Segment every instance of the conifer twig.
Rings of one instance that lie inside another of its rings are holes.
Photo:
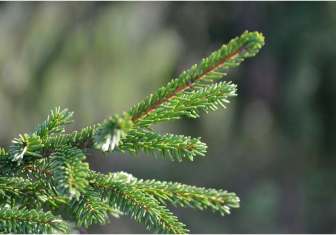
[[[144,123],[138,122],[156,110],[156,108],[162,106],[189,89],[198,89],[205,86],[199,83],[211,83],[214,79],[218,79],[227,74],[215,71],[220,70],[226,70],[237,66],[246,58],[254,56],[263,45],[264,43],[264,39],[262,35],[257,32],[251,33],[246,31],[238,38],[233,39],[229,42],[228,46],[224,45],[220,50],[211,54],[209,58],[203,59],[199,67],[196,65],[186,72],[182,73],[179,78],[173,80],[164,88],[159,89],[159,91],[148,97],[142,102],[132,108],[130,112],[134,126],[140,126]]]

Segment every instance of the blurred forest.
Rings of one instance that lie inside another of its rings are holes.
[[[223,218],[217,213],[169,207],[178,218],[194,233],[336,233],[336,42],[336,3],[330,2],[81,2],[0,2],[0,146],[8,150],[12,139],[23,133],[31,133],[55,106],[60,106],[74,112],[75,123],[67,127],[68,133],[101,122],[110,115],[127,111],[144,98],[214,51],[245,30],[263,32],[267,43],[257,56],[244,62],[237,68],[232,70],[224,79],[238,84],[238,97],[232,99],[226,110],[221,110],[207,115],[203,114],[200,119],[187,119],[155,125],[155,130],[161,133],[171,133],[199,137],[209,146],[206,157],[198,157],[192,162],[186,159],[181,163],[144,156],[134,158],[127,154],[110,154],[108,158],[97,152],[87,158],[92,169],[103,172],[125,171],[139,178],[173,181],[209,188],[224,189],[237,194],[241,200],[241,208],[232,210],[232,214]],[[119,219],[111,218],[111,223],[104,226],[94,225],[87,230],[91,233],[147,233],[144,225],[139,225],[128,216],[123,216]]]

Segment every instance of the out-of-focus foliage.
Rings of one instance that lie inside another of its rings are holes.
[[[245,30],[263,32],[268,42],[258,56],[252,60],[247,60],[239,70],[230,71],[229,79],[238,84],[238,95],[226,112],[215,112],[198,119],[184,118],[178,121],[154,125],[155,130],[164,133],[185,134],[194,137],[202,136],[202,141],[209,146],[206,157],[180,163],[154,159],[144,156],[134,158],[115,154],[109,159],[98,153],[87,158],[92,169],[104,172],[124,170],[140,178],[154,178],[164,181],[175,181],[210,188],[224,188],[237,193],[241,200],[241,208],[224,219],[209,211],[206,215],[186,209],[178,212],[180,220],[188,224],[190,230],[202,233],[336,233],[336,203],[336,157],[336,68],[334,64],[336,57],[336,14],[336,4],[331,2],[194,2],[168,3],[164,2],[66,3],[54,3],[2,2],[0,9],[0,147],[7,147],[18,133],[30,132],[54,106],[67,107],[75,113],[76,122],[72,128],[77,130],[101,121],[114,113],[121,113],[180,74],[185,69],[198,62],[202,58]],[[126,216],[111,220],[111,225],[91,227],[89,232],[102,233],[141,233],[147,230]]]

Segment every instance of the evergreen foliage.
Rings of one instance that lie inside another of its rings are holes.
[[[209,208],[213,211],[217,211],[222,215],[230,213],[230,208],[239,208],[239,199],[235,194],[220,190],[201,188],[177,183],[138,179],[129,174],[122,172],[103,174],[89,170],[89,164],[85,162],[87,150],[107,152],[128,152],[134,157],[142,152],[151,154],[157,159],[157,152],[161,158],[176,159],[180,162],[185,157],[192,161],[197,155],[204,156],[207,146],[200,139],[178,135],[154,133],[150,125],[160,122],[179,119],[183,115],[193,118],[200,118],[200,112],[216,111],[218,106],[225,108],[224,103],[229,103],[228,98],[236,96],[236,85],[226,82],[213,83],[225,75],[230,68],[236,67],[246,58],[254,56],[264,44],[264,37],[258,32],[244,32],[241,36],[234,39],[202,61],[199,66],[195,65],[189,70],[182,73],[180,77],[172,81],[122,115],[114,115],[97,126],[84,128],[80,133],[62,134],[64,129],[59,127],[74,122],[69,120],[73,113],[57,108],[30,134],[21,135],[13,140],[8,152],[0,148],[0,202],[2,206],[0,210],[0,232],[9,233],[63,233],[69,231],[71,224],[52,214],[64,206],[68,214],[75,218],[77,225],[87,227],[93,223],[106,224],[109,219],[108,214],[117,217],[121,214],[129,214],[135,220],[146,225],[148,230],[158,233],[188,233],[189,231],[166,207],[166,203],[178,206],[202,210]],[[48,206],[47,213],[42,209]]]

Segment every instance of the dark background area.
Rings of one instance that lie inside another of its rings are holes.
[[[98,123],[113,114],[126,111],[162,86],[233,38],[242,34],[245,30],[262,32],[267,43],[257,56],[242,63],[239,67],[232,70],[224,79],[238,84],[238,96],[232,99],[226,110],[219,110],[194,120],[187,118],[154,126],[155,131],[199,137],[208,145],[207,157],[198,157],[192,162],[185,160],[181,163],[144,156],[134,158],[127,154],[110,154],[108,158],[97,152],[88,157],[91,169],[103,172],[125,171],[139,178],[179,182],[209,188],[224,189],[237,194],[241,200],[241,208],[232,210],[232,214],[222,217],[217,213],[170,207],[174,214],[194,233],[336,233],[336,78],[336,4],[332,2],[105,2],[98,3],[84,2],[69,3],[61,2],[1,2],[0,10],[0,146],[8,150],[12,139],[23,133],[31,133],[55,106],[60,106],[74,112],[75,123],[67,127],[68,133]],[[123,216],[119,219],[111,218],[111,223],[104,226],[94,225],[87,230],[92,233],[146,233],[145,225],[139,225],[127,216]]]

